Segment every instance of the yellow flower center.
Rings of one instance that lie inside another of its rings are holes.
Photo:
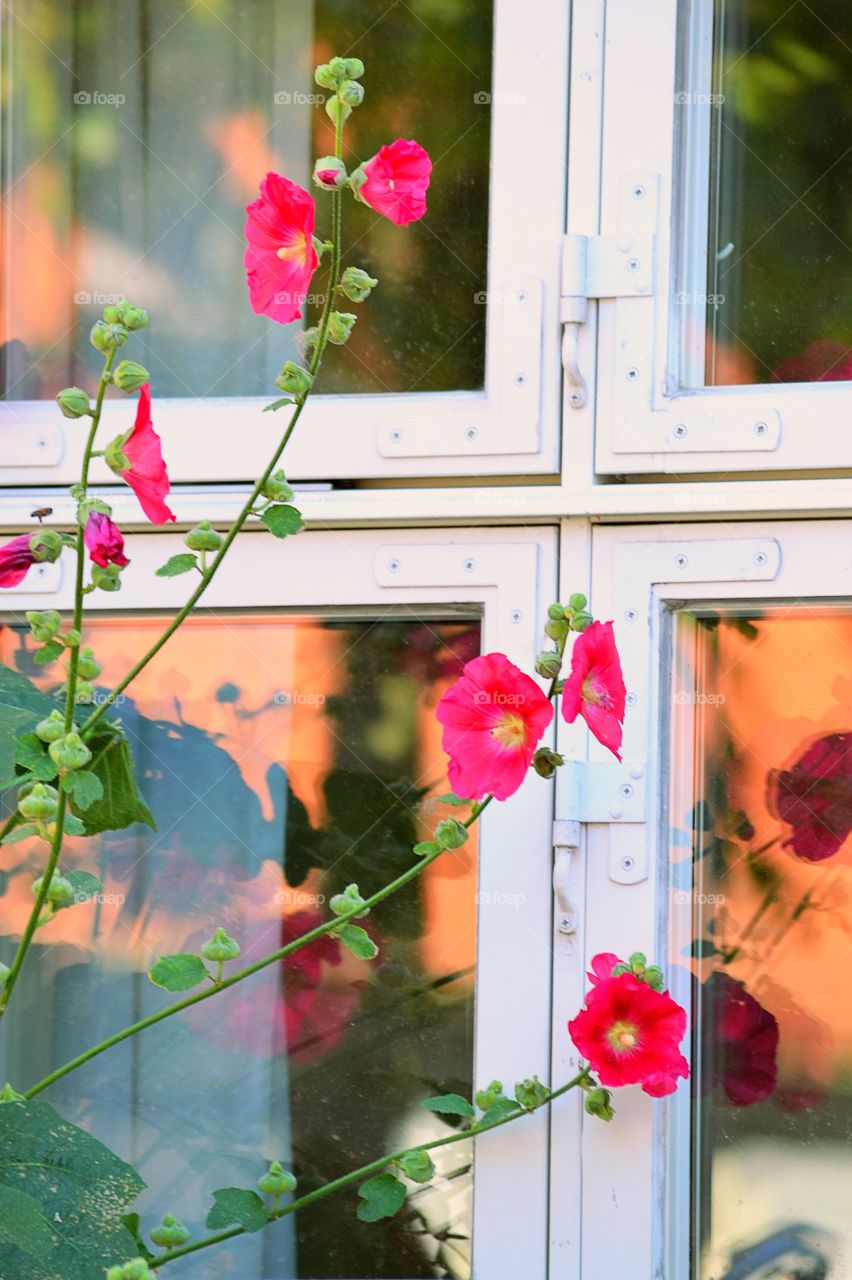
[[[607,690],[596,685],[590,677],[582,683],[581,697],[584,702],[606,708],[610,705],[610,698]]]
[[[283,260],[304,259],[307,255],[307,239],[304,233],[300,233],[291,245],[283,245],[277,251],[277,256]]]
[[[635,1048],[639,1040],[636,1025],[624,1022],[615,1022],[607,1033],[607,1037],[613,1049],[619,1052],[625,1052]]]
[[[525,725],[523,719],[515,713],[505,712],[497,724],[490,729],[491,736],[503,746],[509,748],[514,748],[522,745],[525,740]]]

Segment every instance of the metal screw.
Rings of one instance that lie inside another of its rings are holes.
[[[526,375],[522,373],[517,373],[514,379],[515,386],[521,387],[526,384]]]
[[[768,430],[768,424],[762,420],[754,424],[754,433],[759,437],[767,434]]]
[[[632,608],[628,608],[624,613],[624,617],[627,622],[633,622],[637,620],[638,614],[636,610]]]
[[[36,567],[36,575],[39,577],[45,577],[48,571],[46,564],[41,564]]]
[[[520,291],[516,296],[516,300],[520,305],[524,305],[528,299],[528,295],[526,291]]]
[[[393,573],[397,573],[401,567],[398,559],[390,559],[387,564],[387,568],[388,572]]]
[[[626,695],[626,705],[630,706],[634,706],[637,702],[637,695],[631,692]]]
[[[510,613],[510,619],[513,624],[519,624],[523,619],[523,615],[521,610],[515,609]]]
[[[629,272],[634,273],[640,269],[640,262],[637,258],[633,257],[628,259],[626,266]]]
[[[762,567],[767,564],[768,558],[765,552],[759,551],[754,554],[753,559],[755,566]]]
[[[576,391],[572,391],[569,397],[570,403],[575,406],[582,406],[583,402],[583,398],[580,392]]]
[[[620,865],[623,871],[628,872],[632,871],[636,865],[635,858],[631,855],[623,855],[620,860]]]
[[[402,431],[399,429],[392,429],[389,434],[390,443],[399,444],[402,440]]]
[[[463,562],[463,568],[465,572],[472,572],[475,567],[475,560],[472,558],[466,558]]]
[[[634,198],[639,199],[643,198],[645,194],[645,188],[642,184],[637,184],[633,189],[632,193]]]
[[[625,783],[620,786],[620,794],[626,798],[630,798],[633,794],[633,789],[632,785],[628,783]]]
[[[636,381],[639,376],[639,372],[638,368],[634,367],[629,367],[626,372],[626,376],[627,380],[632,381]]]
[[[682,423],[677,423],[673,429],[673,434],[676,438],[681,439],[685,438],[687,436],[688,432],[686,425]]]
[[[681,569],[685,569],[688,565],[688,557],[683,554],[678,554],[675,558],[674,563],[676,568]]]
[[[465,432],[465,436],[467,440],[472,441],[476,439],[478,432],[476,427],[468,427]]]
[[[43,436],[40,436],[36,438],[35,444],[38,449],[45,449],[48,444],[47,438]]]

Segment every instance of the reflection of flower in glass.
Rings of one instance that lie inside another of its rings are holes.
[[[821,861],[830,857],[838,851],[852,829],[852,733],[834,733],[815,740],[789,770],[773,770],[769,773],[767,794],[770,811],[793,828],[792,833],[782,844],[797,855],[810,861]]]
[[[638,1083],[648,1095],[658,1097],[674,1092],[679,1078],[688,1078],[689,1066],[679,1047],[686,1030],[686,1011],[665,992],[657,991],[629,972],[615,977],[605,976],[615,956],[607,954],[595,957],[592,963],[594,985],[587,994],[585,1007],[568,1025],[569,1034],[580,1053],[585,1057],[603,1085],[615,1087]]]
[[[775,1017],[750,994],[743,983],[722,972],[714,972],[702,988],[706,1012],[704,1024],[712,1038],[712,1081],[721,1086],[728,1100],[735,1106],[741,1107],[765,1100],[773,1093],[777,1080],[777,1055],[779,1031]]]
[[[411,629],[406,636],[404,645],[400,648],[398,661],[400,669],[420,684],[429,684],[437,680],[449,678],[457,679],[462,673],[464,665],[479,654],[480,642],[480,627],[476,625],[462,629],[440,629],[424,624]]]
[[[782,362],[772,373],[773,380],[782,382],[838,381],[852,380],[852,351],[843,343],[829,339],[821,339],[813,342],[802,352]]]

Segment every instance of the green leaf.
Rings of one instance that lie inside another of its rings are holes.
[[[7,666],[0,664],[0,790],[5,790],[18,780],[15,767],[16,736],[30,732],[40,720],[46,717],[55,705],[52,699],[41,693],[30,680]]]
[[[65,789],[73,798],[75,808],[84,812],[90,808],[95,802],[103,798],[104,790],[102,781],[96,774],[89,770],[74,770],[67,775],[65,781]]]
[[[64,827],[64,834],[68,836],[80,836],[86,834],[86,828],[83,822],[71,812],[65,814]]]
[[[284,406],[294,404],[295,402],[291,397],[283,397],[265,406],[263,412],[276,411]]]
[[[684,948],[684,953],[696,959],[705,959],[713,956],[719,954],[718,949],[712,941],[708,939],[695,939],[688,948]]]
[[[455,793],[451,792],[446,794],[442,795],[437,798],[437,802],[457,807],[463,806],[471,804],[471,800],[466,798],[459,797]]]
[[[178,554],[169,558],[166,562],[155,571],[155,575],[168,578],[186,573],[197,567],[198,559],[195,554],[187,552]]]
[[[212,1230],[238,1225],[248,1232],[256,1232],[268,1224],[269,1216],[263,1201],[256,1192],[237,1188],[227,1188],[214,1191],[214,1204],[208,1213],[205,1225]]]
[[[294,506],[287,504],[277,504],[268,508],[260,517],[261,521],[274,536],[281,538],[298,533],[304,526],[304,522],[300,513]]]
[[[412,851],[417,857],[425,856],[437,852],[442,847],[434,841],[422,841],[415,844]]]
[[[102,798],[90,802],[84,809],[73,796],[72,811],[85,813],[85,830],[90,835],[109,830],[121,830],[139,821],[156,830],[156,823],[138,788],[130,745],[117,725],[109,725],[93,735],[88,744],[94,755],[87,771],[96,775],[102,786]]]
[[[34,1101],[0,1104],[0,1261],[0,1276],[13,1280],[91,1280],[134,1256],[135,1244],[120,1218],[146,1186],[135,1170],[91,1135],[62,1119],[48,1103]],[[49,1227],[50,1251],[38,1252],[47,1245],[47,1235],[31,1207],[14,1197],[14,1207],[8,1194],[10,1190],[35,1201]],[[21,1226],[20,1213],[25,1214],[26,1247],[9,1235]]]
[[[421,1104],[422,1108],[441,1114],[448,1114],[469,1117],[475,1117],[475,1110],[469,1101],[457,1094],[452,1093],[426,1099]]]
[[[364,1202],[358,1206],[357,1217],[361,1222],[374,1222],[394,1216],[405,1202],[407,1192],[404,1184],[391,1173],[383,1173],[367,1180],[358,1188],[358,1195]]]
[[[378,948],[369,935],[361,926],[348,923],[335,930],[335,936],[339,937],[340,941],[356,956],[361,959],[373,959],[378,953]]]
[[[64,650],[63,644],[57,640],[51,640],[34,652],[33,657],[34,664],[45,665],[54,661],[63,654]]]
[[[509,1115],[520,1113],[523,1109],[516,1100],[505,1096],[496,1098],[483,1114],[480,1123],[484,1125],[491,1125],[503,1119]]]
[[[0,1189],[0,1245],[13,1245],[33,1258],[44,1258],[53,1252],[55,1242],[49,1221],[42,1212],[40,1204],[30,1195],[15,1188],[3,1185]]]
[[[26,770],[35,778],[41,781],[50,781],[56,777],[58,771],[56,765],[47,753],[45,746],[35,734],[29,733],[20,736],[16,739],[15,750],[15,763],[21,768]]]
[[[23,824],[23,825],[15,827],[4,837],[1,843],[4,845],[9,845],[17,843],[38,834],[37,828],[31,824]]]
[[[133,1239],[137,1256],[141,1256],[148,1261],[154,1260],[154,1255],[148,1247],[141,1233],[140,1216],[137,1212],[123,1214],[120,1220]]]
[[[414,1150],[406,1153],[396,1162],[403,1176],[419,1183],[429,1182],[435,1173],[435,1166],[428,1152],[424,1150]]]
[[[84,870],[73,870],[64,872],[64,878],[70,882],[74,890],[74,901],[78,903],[86,901],[93,896],[102,892],[104,886],[98,877]]]
[[[170,992],[178,992],[192,989],[209,976],[209,971],[200,956],[183,953],[174,955],[160,958],[151,969],[148,976],[154,984]]]

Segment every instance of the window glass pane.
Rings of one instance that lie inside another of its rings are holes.
[[[705,262],[699,229],[689,250],[696,273],[694,286],[677,295],[685,312],[692,367],[686,371],[687,386],[852,380],[852,311],[850,305],[852,155],[848,146],[852,68],[852,10],[845,0],[831,0],[817,6],[777,0],[714,0],[713,15],[714,66],[711,81],[696,79],[678,111],[704,167],[703,182],[696,182],[691,197],[708,211],[706,220],[696,216],[695,228],[707,227],[705,284],[698,277],[698,264]],[[691,6],[699,22],[702,5]]]
[[[433,799],[447,789],[434,702],[479,647],[479,622],[386,617],[378,620],[236,614],[188,623],[141,676],[118,712],[134,748],[158,831],[139,826],[86,841],[70,839],[63,866],[90,870],[105,883],[98,902],[64,911],[40,929],[13,1011],[3,1076],[27,1085],[109,1033],[170,1002],[145,976],[158,955],[197,950],[219,924],[240,941],[248,963],[329,917],[328,898],[355,881],[365,896],[412,864],[411,843],[426,836],[444,810]],[[376,961],[362,962],[326,939],[95,1059],[51,1090],[50,1100],[138,1167],[149,1188],[139,1206],[150,1225],[171,1210],[200,1237],[215,1188],[253,1185],[271,1157],[293,1167],[303,1193],[392,1150],[449,1132],[444,1120],[421,1109],[420,1100],[437,1092],[472,1093],[476,848],[472,840],[361,921],[380,948]],[[472,1153],[461,1143],[437,1158],[440,1184],[414,1191],[399,1216],[374,1226],[357,1222],[355,1188],[278,1225],[205,1253],[203,1276],[257,1280],[318,1277],[469,1276]],[[2,957],[8,961],[32,900],[30,884],[40,865],[41,851],[23,842],[2,849]],[[95,620],[89,634],[111,682],[147,647],[160,623],[147,618]],[[51,687],[51,676],[32,664],[22,629],[0,630],[0,658]],[[199,1275],[197,1260],[175,1262],[175,1279]]]
[[[125,295],[152,311],[153,322],[141,337],[158,396],[266,395],[284,359],[294,357],[297,323],[285,330],[250,312],[242,267],[244,210],[267,170],[276,169],[309,187],[311,156],[333,150],[333,133],[312,78],[314,64],[340,51],[359,55],[367,65],[365,102],[348,124],[346,163],[351,170],[397,136],[418,138],[436,162],[427,219],[403,231],[347,197],[348,259],[381,277],[366,320],[324,378],[323,390],[365,392],[472,389],[483,386],[486,270],[492,11],[491,0],[418,0],[390,6],[383,0],[209,0],[124,0],[119,10],[106,0],[18,0],[2,7],[5,91],[2,103],[2,304],[0,308],[0,394],[11,399],[48,398],[68,383],[93,388],[98,357],[87,342],[90,326],[112,294]],[[330,198],[317,191],[318,234],[329,234]],[[321,300],[312,294],[304,323],[314,322]]]
[[[673,705],[672,900],[675,974],[691,967],[693,1000],[693,1276],[705,1280],[843,1276],[852,1273],[852,1227],[847,1196],[852,1177],[852,1012],[847,994],[852,938],[852,686],[848,677],[852,614],[848,608],[814,607],[679,617]]]

